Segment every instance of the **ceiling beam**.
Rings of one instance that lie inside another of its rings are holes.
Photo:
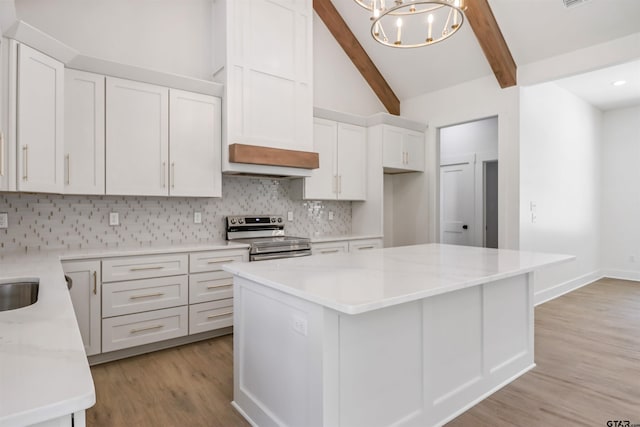
[[[487,0],[469,0],[465,2],[466,9],[465,15],[479,42],[501,88],[511,87],[517,85],[517,67]]]
[[[400,115],[400,101],[350,29],[331,1],[332,0],[313,0],[313,6],[315,11],[325,24],[333,36],[343,49],[390,114]]]

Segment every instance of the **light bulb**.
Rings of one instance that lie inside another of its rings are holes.
[[[400,18],[398,18],[396,22],[396,26],[399,28],[401,28],[403,24],[402,19]]]

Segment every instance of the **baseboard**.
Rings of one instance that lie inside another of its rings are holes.
[[[625,280],[636,281],[640,281],[640,271],[639,271],[609,269],[607,270],[603,270],[603,276],[608,278]]]
[[[606,276],[602,270],[597,270],[595,271],[557,285],[534,294],[534,302],[536,306],[544,303],[577,289],[594,282]]]
[[[258,427],[258,426],[235,401],[232,401],[231,404],[234,409],[252,426],[254,427]]]

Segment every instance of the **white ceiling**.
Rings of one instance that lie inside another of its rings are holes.
[[[640,32],[640,0],[591,0],[569,9],[565,8],[562,0],[488,0],[517,65],[522,65]],[[396,94],[401,100],[492,74],[491,70],[469,25],[465,23],[460,31],[447,40],[432,46],[414,49],[395,49],[378,44],[371,38],[369,14],[352,0],[332,0],[336,7]]]

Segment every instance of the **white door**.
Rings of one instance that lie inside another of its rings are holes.
[[[473,245],[474,207],[475,203],[474,192],[474,165],[470,163],[460,163],[462,164],[445,165],[440,167],[440,235],[441,243],[469,246]]]
[[[383,167],[399,169],[404,169],[404,141],[403,143],[404,130],[391,126],[385,125],[383,128]]]
[[[211,96],[171,89],[170,94],[170,192],[171,196],[221,197],[221,106],[221,99]]]
[[[168,120],[168,88],[115,78],[107,77],[106,86],[106,193],[114,195],[144,195],[155,196],[168,195],[168,133],[169,129]]]
[[[409,170],[420,171],[424,171],[425,157],[424,138],[424,133],[407,130],[404,136],[405,168]]]
[[[366,200],[366,164],[367,150],[366,143],[367,139],[366,134],[366,129],[360,126],[342,123],[338,123],[337,159],[338,165],[337,173],[338,177],[338,199],[343,200]]]
[[[64,70],[63,64],[21,43],[18,47],[17,131],[18,151],[17,169],[18,173],[18,191],[25,191],[63,193],[63,182]]]
[[[305,178],[305,189],[304,196],[306,199],[329,200],[336,199],[337,182],[336,175],[336,155],[337,133],[337,123],[334,121],[316,118],[314,121],[314,147],[314,151],[319,153],[319,168],[312,171],[311,177]]]
[[[73,283],[70,293],[75,313],[87,356],[101,353],[101,296],[100,261],[79,261],[77,262],[63,262],[63,269],[65,274],[71,278]]]
[[[69,194],[105,194],[105,161],[104,157],[105,147],[105,77],[101,75],[68,69],[65,72],[65,139],[64,144],[65,178],[64,193]]]

